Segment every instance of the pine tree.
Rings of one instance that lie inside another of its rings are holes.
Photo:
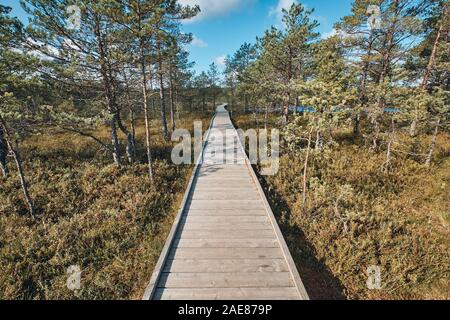
[[[203,114],[206,110],[207,107],[206,96],[207,98],[209,80],[208,75],[203,70],[195,79],[195,86],[197,90],[200,97],[201,103],[201,110]]]
[[[194,65],[188,60],[189,54],[182,46],[192,41],[192,35],[180,33],[174,36],[169,46],[168,55],[168,66],[169,90],[170,104],[171,126],[173,132],[176,128],[176,121],[178,93],[180,83],[186,75],[190,76],[189,70]]]
[[[27,103],[28,95],[23,95],[27,88],[31,89],[36,85],[40,85],[33,74],[37,61],[23,53],[25,49],[20,45],[24,38],[23,27],[21,23],[15,18],[11,18],[9,14],[12,8],[0,5],[0,119],[0,168],[4,176],[8,178],[9,172],[7,161],[8,154],[10,154],[14,160],[29,213],[34,220],[35,216],[35,210],[33,202],[29,192],[28,182],[25,175],[19,144],[19,139],[23,136],[36,129],[33,125],[34,115],[33,111],[27,108]]]
[[[220,78],[219,79],[220,73],[217,66],[214,62],[210,64],[209,69],[207,74],[208,76],[209,84],[208,82],[209,91],[211,92],[212,100],[212,107],[213,109],[212,111],[213,113],[216,107],[216,101],[217,97],[220,92],[220,88],[219,84]]]
[[[311,57],[311,44],[317,39],[319,35],[315,30],[319,25],[317,21],[310,18],[314,10],[307,10],[300,4],[294,3],[289,10],[283,9],[283,22],[286,28],[282,31],[273,27],[265,33],[265,34],[258,42],[261,51],[261,55],[268,64],[273,73],[274,77],[280,81],[283,87],[281,94],[283,102],[283,121],[285,125],[288,121],[289,107],[292,102],[291,80],[305,80],[310,71]]]
[[[27,42],[30,47],[40,52],[54,62],[55,74],[63,81],[69,83],[87,83],[90,87],[94,83],[102,92],[105,111],[105,119],[110,127],[111,141],[113,160],[117,166],[121,166],[121,160],[117,130],[120,119],[120,108],[117,103],[117,79],[121,63],[119,50],[120,46],[114,45],[114,35],[120,27],[112,18],[113,12],[117,9],[118,3],[114,1],[104,1],[94,4],[88,0],[81,0],[76,3],[81,8],[80,25],[78,30],[72,28],[66,22],[68,18],[66,8],[74,3],[70,0],[27,0],[25,8],[26,12],[33,16],[33,24],[28,27],[28,37],[33,40]]]
[[[246,75],[248,75],[246,71],[252,63],[254,63],[258,56],[257,47],[249,43],[244,43],[231,57],[227,57],[225,65],[225,78],[228,85],[231,89],[232,94],[232,98],[234,98],[234,94],[239,84],[247,81],[250,79],[246,79]],[[248,111],[249,105],[249,94],[244,90],[240,90],[243,92],[244,104],[244,112]]]
[[[448,90],[450,84],[445,65],[449,60],[449,56],[447,48],[448,32],[449,25],[448,20],[448,1],[433,1],[431,4],[431,11],[428,18],[424,20],[424,27],[426,34],[423,41],[413,50],[413,54],[419,56],[415,63],[409,60],[409,71],[416,69],[422,76],[420,89],[427,92],[432,93],[435,87],[442,87]],[[417,134],[417,127],[419,121],[425,110],[416,104],[416,107],[412,109],[412,120],[409,134],[414,138]],[[417,64],[423,64],[422,68]],[[427,94],[423,92],[421,94]]]

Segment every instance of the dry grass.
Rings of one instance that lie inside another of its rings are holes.
[[[290,154],[286,152],[282,154],[279,173],[272,177],[260,177],[311,298],[318,299],[449,299],[450,287],[448,281],[450,274],[449,222],[450,205],[448,201],[450,178],[450,134],[440,134],[433,167],[429,169],[402,152],[396,152],[391,169],[386,174],[381,168],[385,160],[385,151],[373,152],[353,141],[349,132],[340,132],[339,145],[325,153],[313,153],[310,171],[308,201],[305,209],[302,203],[303,160],[301,155]],[[382,290],[368,290],[366,284],[367,278],[366,269],[372,265],[380,266],[382,274]],[[237,115],[235,121],[240,128],[255,127],[253,116]],[[411,144],[410,138],[399,136],[396,151],[406,151]],[[425,149],[431,137],[422,136],[419,148]],[[271,118],[271,126],[277,123]]]
[[[175,166],[170,162],[171,143],[162,141],[158,122],[154,122],[152,127],[155,182],[151,184],[146,174],[143,125],[139,123],[138,138],[138,157],[141,164],[123,166],[119,169],[112,165],[110,157],[95,143],[86,138],[64,133],[53,132],[28,138],[22,145],[25,168],[30,184],[30,190],[37,209],[38,221],[33,223],[28,217],[20,189],[19,181],[15,176],[7,180],[0,178],[0,263],[2,267],[0,273],[0,299],[140,299],[152,273],[184,192],[191,169],[187,166]],[[82,286],[79,292],[68,291],[66,284],[67,279],[66,270],[70,265],[79,265],[82,270]],[[179,126],[192,130],[193,117],[179,122]],[[102,129],[95,133],[108,142],[108,130]]]

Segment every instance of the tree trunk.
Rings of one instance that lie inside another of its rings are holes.
[[[244,94],[244,113],[246,113],[248,109],[248,98],[247,94]]]
[[[133,133],[128,130],[123,123],[120,117],[120,113],[118,111],[117,114],[117,123],[119,128],[125,136],[126,136],[127,140],[126,152],[128,161],[131,165],[135,160],[134,156],[135,152],[135,142],[133,137]]]
[[[386,79],[389,75],[391,67],[391,61],[395,31],[398,20],[398,16],[395,16],[388,30],[387,39],[387,44],[385,50],[382,55],[382,69],[380,75],[379,81],[379,85],[383,85]],[[380,95],[378,101],[380,109],[384,109],[385,105],[385,97],[382,95]],[[399,0],[394,0],[393,6],[394,4],[396,15],[398,12]]]
[[[150,181],[153,182],[152,156],[151,149],[151,137],[149,120],[148,103],[148,93],[146,68],[145,53],[145,47],[144,39],[140,38],[140,57],[141,79],[141,83],[143,96],[142,107],[143,105],[145,127],[146,131],[146,148],[148,168],[148,173]],[[139,29],[141,31],[141,26],[140,24],[142,19],[140,7],[140,3],[138,1]]]
[[[291,98],[290,93],[286,93],[286,98],[285,103],[283,107],[283,125],[287,125],[289,118],[289,106]]]
[[[399,0],[394,0],[393,3],[395,15],[391,22],[386,35],[387,39],[384,47],[382,53],[382,60],[380,76],[378,80],[378,85],[384,86],[385,82],[389,77],[391,67],[392,51],[394,47],[394,39],[396,28],[398,22],[399,8]],[[384,109],[386,104],[386,99],[383,92],[379,92],[379,95],[377,101],[379,110],[374,113],[371,121],[375,131],[373,138],[373,145],[374,149],[378,149],[378,143],[380,131],[380,125],[378,119],[379,115],[384,113]]]
[[[360,126],[361,121],[361,117],[359,112],[356,113],[358,114],[355,114],[352,121],[353,121],[353,134],[355,135],[359,135],[361,132],[361,124]]]
[[[136,138],[136,124],[135,126],[136,118],[135,113],[133,109],[130,109],[131,128],[132,137],[134,142]]]
[[[268,118],[269,111],[269,107],[270,106],[266,105],[265,112],[264,122],[264,126],[265,130],[267,130]]]
[[[165,140],[169,140],[169,134],[167,124],[166,114],[165,103],[165,90],[164,86],[163,69],[163,64],[161,52],[161,47],[160,40],[158,40],[158,44],[157,48],[158,52],[158,71],[159,83],[160,109],[163,135]]]
[[[364,64],[363,69],[361,73],[361,78],[359,88],[359,101],[361,109],[364,110],[367,100],[367,95],[366,91],[367,81],[370,63],[370,59],[372,55],[373,39],[373,31],[371,31],[367,51],[367,58]],[[361,132],[361,110],[357,110],[354,112],[352,121],[353,123],[353,135],[359,136]]]
[[[153,181],[152,157],[151,148],[151,140],[150,125],[149,121],[148,102],[148,94],[146,84],[145,69],[145,65],[143,68],[143,78],[142,82],[143,98],[143,103],[144,117],[146,133],[146,148],[148,167],[148,172],[150,180]]]
[[[127,137],[127,146],[126,151],[128,160],[130,164],[135,162],[136,156],[136,150],[135,127],[135,114],[133,109],[132,100],[130,95],[130,91],[126,72],[124,69],[123,73],[125,85],[127,100],[127,105],[130,112],[131,128],[131,132],[128,131],[120,119],[120,113],[119,116],[119,126],[121,130]]]
[[[204,113],[206,108],[206,96],[207,95],[203,94],[202,99],[202,113]]]
[[[114,114],[110,122],[111,136],[111,140],[113,148],[113,159],[115,164],[119,167],[121,166],[120,153],[119,148],[119,144],[117,132],[117,123],[118,119],[116,114]]]
[[[131,130],[133,145],[133,158],[135,161],[136,157],[136,126],[135,121],[136,123],[136,118],[135,113],[133,109],[130,110],[131,126]]]
[[[422,88],[426,89],[426,88],[428,84],[431,73],[435,65],[438,47],[441,37],[444,31],[444,27],[447,22],[447,20],[448,10],[447,5],[445,5],[442,17],[438,31],[434,42],[432,51],[427,66],[424,71],[424,74],[422,82]]]
[[[436,125],[432,140],[431,145],[430,143],[429,151],[425,164],[428,168],[431,164],[432,158],[435,147],[436,146],[437,138],[438,132],[439,134],[440,119],[438,119]]]
[[[110,124],[111,130],[111,137],[113,149],[113,159],[115,164],[120,168],[120,155],[119,144],[117,134],[117,120],[118,122],[117,112],[118,112],[112,87],[112,83],[111,72],[110,68],[107,64],[107,60],[108,56],[103,40],[100,29],[100,22],[97,16],[94,16],[95,22],[95,30],[94,30],[99,50],[100,60],[100,71],[102,78],[103,84],[104,96],[106,101],[106,105],[108,110],[112,116]]]
[[[303,207],[303,211],[306,212],[307,192],[307,173],[309,158],[311,146],[313,129],[311,128],[309,133],[307,150],[304,163],[303,182],[303,192],[302,199]]]
[[[22,189],[28,208],[30,215],[34,220],[35,216],[35,210],[32,199],[29,193],[28,184],[25,177],[23,169],[22,162],[17,142],[16,141],[16,146],[14,146],[7,128],[6,124],[0,116],[0,125],[7,147],[13,156],[17,169],[21,184]]]
[[[283,108],[283,125],[286,125],[288,123],[289,111],[289,107],[288,105],[284,105]]]
[[[170,115],[171,125],[172,131],[175,131],[176,127],[175,118],[175,98],[174,93],[173,80],[172,71],[173,70],[169,69],[169,86],[170,106]]]
[[[377,119],[375,119],[372,121],[374,128],[374,133],[372,137],[372,146],[375,151],[378,147],[378,140],[380,133],[380,129],[379,124]]]
[[[35,211],[32,198],[31,197],[29,193],[28,186],[28,184],[25,178],[23,170],[22,163],[20,156],[19,150],[14,148],[15,147],[10,146],[10,149],[16,164],[21,183],[22,188],[24,195],[28,208],[30,215],[34,220],[35,216]]]
[[[160,107],[161,120],[162,126],[162,130],[164,138],[164,139],[168,140],[169,135],[168,131],[166,115],[165,102],[164,84],[162,71],[160,71],[159,74],[159,81],[160,89],[159,87]]]
[[[411,137],[416,137],[417,135],[417,127],[418,121],[417,117],[412,121],[409,132]]]
[[[259,123],[257,113],[257,108],[255,104],[253,108],[253,113],[255,122],[256,128],[259,128]]]
[[[444,32],[444,26],[446,22],[448,11],[447,7],[445,7],[443,13],[443,14],[433,46],[433,47],[427,66],[424,71],[421,87],[424,90],[426,90],[428,85],[429,80],[432,71],[435,66],[437,53],[441,37]],[[410,131],[410,136],[414,138],[417,134],[417,128],[418,120],[416,115],[411,124]]]
[[[179,101],[179,92],[175,86],[174,91],[174,112],[176,120],[177,121],[181,120],[180,119],[180,117],[179,106],[180,106]],[[176,121],[174,124],[175,130],[176,128]]]
[[[321,131],[319,130],[318,129],[316,133],[315,150],[320,150],[322,147],[322,140]]]
[[[387,148],[386,157],[386,161],[384,165],[385,172],[387,172],[389,169],[392,157],[392,145],[394,141],[395,135],[395,123],[393,119],[392,118],[391,124],[392,130],[390,135],[388,144]]]
[[[2,173],[2,174],[5,178],[8,177],[9,173],[7,165],[7,161],[8,149],[7,144],[4,138],[3,128],[0,127],[0,169]]]

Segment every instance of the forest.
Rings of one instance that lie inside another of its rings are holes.
[[[12,15],[10,6],[0,4],[0,265],[0,299],[140,299],[165,242],[193,168],[171,163],[172,133],[178,128],[193,130],[193,121],[202,120],[206,128],[218,103],[226,102],[236,128],[281,130],[280,169],[276,175],[259,177],[311,299],[449,299],[450,258],[449,253],[450,115],[449,6],[447,0],[354,0],[350,14],[341,18],[330,35],[321,37],[313,10],[297,1],[283,11],[283,27],[273,26],[226,57],[223,71],[213,62],[207,71],[196,73],[187,48],[194,35],[183,32],[182,22],[201,13],[202,7],[181,5],[177,0],[25,0],[21,2],[30,19],[28,26]],[[67,289],[67,267],[80,265],[84,276],[80,291]],[[374,265],[382,269],[382,289],[368,290],[366,269]],[[373,21],[369,6],[379,7],[379,15]],[[76,5],[70,13],[66,8]]]

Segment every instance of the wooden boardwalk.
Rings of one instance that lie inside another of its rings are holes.
[[[220,105],[217,109],[209,130],[202,154],[194,170],[180,210],[145,293],[143,299],[200,300],[277,300],[308,299],[308,296],[262,189],[243,149],[237,138],[237,133],[232,124],[224,105]],[[227,129],[230,134],[224,146],[221,139]],[[228,161],[224,164],[225,157]]]

